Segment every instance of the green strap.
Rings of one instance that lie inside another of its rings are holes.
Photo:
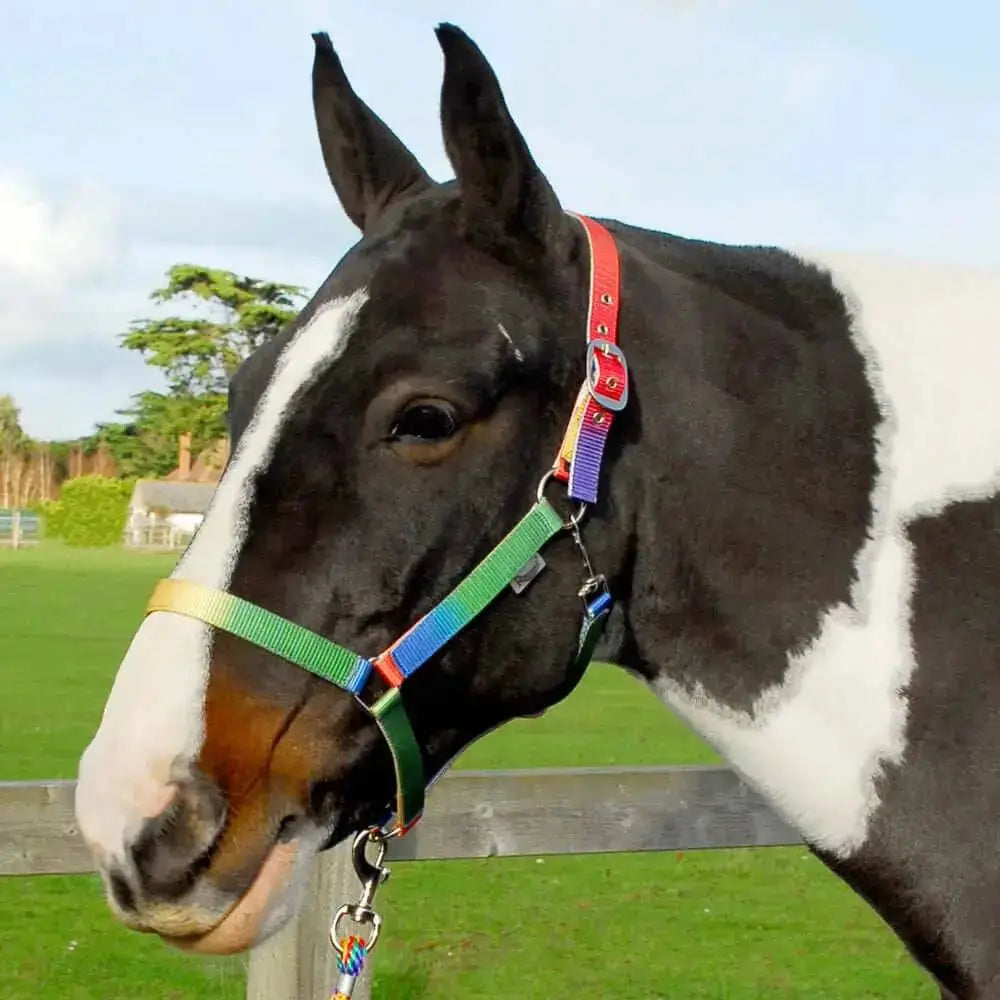
[[[552,536],[564,528],[564,522],[547,500],[541,500],[535,504],[511,530],[454,589],[389,647],[385,655],[390,657],[404,678],[409,676],[481,613],[511,582],[528,560],[540,550]]]
[[[392,688],[372,705],[371,712],[383,734],[392,756],[396,780],[397,821],[403,833],[415,823],[422,813],[426,786],[422,755],[404,706],[399,688]]]
[[[146,614],[163,611],[178,613],[228,632],[269,651],[355,694],[361,691],[371,671],[371,664],[367,659],[289,620],[229,593],[215,590],[186,579],[171,578],[158,581],[147,605]]]

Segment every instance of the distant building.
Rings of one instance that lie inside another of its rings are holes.
[[[124,540],[126,545],[135,546],[179,547],[187,542],[201,523],[216,489],[215,484],[153,480],[138,480],[129,503]]]

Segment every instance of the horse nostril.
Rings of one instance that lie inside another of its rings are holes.
[[[198,875],[208,866],[225,821],[226,803],[219,787],[201,775],[179,784],[177,793],[171,804],[163,813],[146,821],[131,848],[131,854],[143,889],[151,895],[166,898],[179,896],[191,886]]]

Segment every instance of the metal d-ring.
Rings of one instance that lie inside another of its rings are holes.
[[[585,502],[580,502],[575,513],[573,513],[562,523],[565,530],[573,530],[577,528],[582,521],[588,509],[588,504]],[[537,488],[536,495],[538,502],[542,502],[545,498],[545,490],[548,484],[555,474],[558,469],[552,467],[541,479]]]
[[[368,907],[364,907],[359,904],[344,904],[338,909],[330,926],[329,936],[334,949],[339,949],[340,941],[339,924],[344,917],[349,917],[356,924],[360,926],[370,925],[371,929],[369,936],[364,941],[365,952],[370,954],[375,947],[379,937],[382,923],[382,919],[380,915]]]

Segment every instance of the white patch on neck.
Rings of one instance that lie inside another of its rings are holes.
[[[158,611],[144,619],[133,638],[113,684],[97,734],[81,758],[76,798],[77,815],[83,835],[101,855],[120,855],[146,817],[157,815],[169,801],[169,783],[198,753],[204,737],[203,703],[208,676],[211,629],[194,619]],[[257,476],[267,467],[290,407],[344,352],[367,293],[363,290],[323,305],[296,333],[281,352],[270,380],[217,488],[203,523],[172,575],[223,590],[228,587],[233,568],[244,543]]]
[[[839,605],[828,610],[818,639],[800,656],[790,656],[787,677],[760,697],[750,713],[736,712],[714,701],[702,689],[693,696],[665,676],[652,683],[654,690],[730,761],[808,841],[843,858],[864,844],[870,819],[879,803],[875,780],[883,764],[901,762],[905,754],[906,688],[916,664],[909,630],[915,567],[905,525],[921,514],[937,512],[953,500],[987,497],[1000,488],[1000,399],[995,382],[1000,363],[1000,275],[906,265],[853,255],[800,256],[830,270],[855,315],[855,336],[882,411],[877,450],[879,473],[873,495],[874,515],[869,540],[856,559],[858,581],[851,591],[851,606]]]
[[[511,347],[513,355],[518,362],[524,362],[524,356],[520,349],[515,345],[509,333],[503,324],[498,322],[497,324],[499,331]]]

